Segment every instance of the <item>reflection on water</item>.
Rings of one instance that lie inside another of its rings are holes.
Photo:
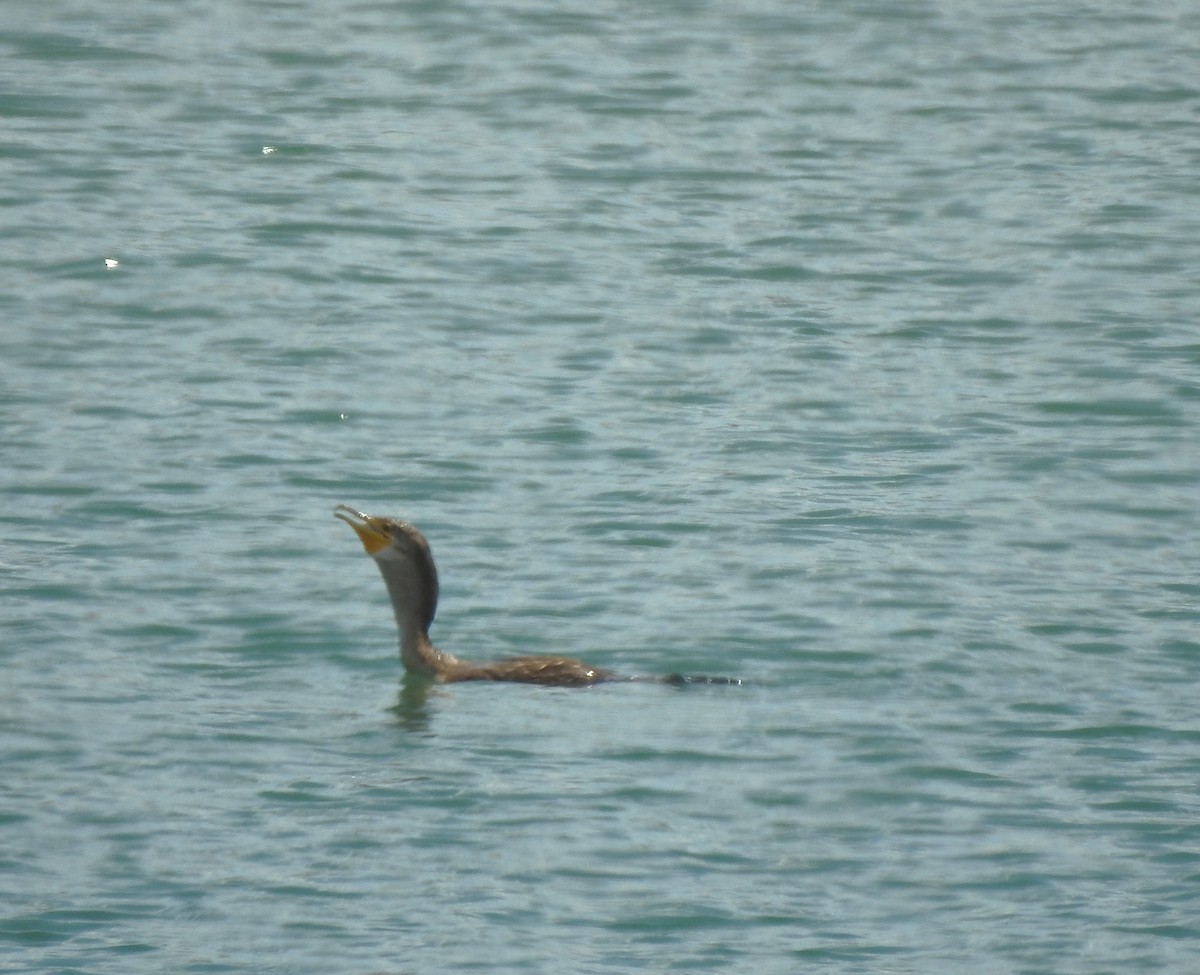
[[[422,733],[428,733],[430,729],[432,711],[428,700],[436,685],[430,679],[407,673],[402,680],[396,704],[391,710],[397,716],[398,724],[407,731]]]

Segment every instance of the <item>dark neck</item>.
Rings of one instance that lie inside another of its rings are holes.
[[[430,640],[428,632],[433,621],[437,603],[438,588],[436,572],[431,562],[427,565],[402,558],[386,557],[376,559],[388,590],[399,632],[401,660],[407,671],[429,677],[442,676],[458,662],[454,657],[437,649]]]

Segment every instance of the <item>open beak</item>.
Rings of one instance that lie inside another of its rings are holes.
[[[345,505],[338,505],[334,510],[335,517],[349,524],[355,531],[368,554],[374,555],[391,544],[391,535],[384,527],[385,519],[360,512]]]

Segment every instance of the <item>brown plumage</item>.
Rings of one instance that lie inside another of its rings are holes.
[[[581,687],[607,681],[648,680],[677,684],[690,683],[740,683],[738,679],[673,676],[645,678],[630,678],[563,656],[524,656],[489,662],[464,661],[433,646],[428,634],[436,612],[439,589],[437,570],[427,540],[417,528],[404,521],[365,514],[341,504],[335,510],[335,516],[350,525],[379,568],[388,590],[399,631],[401,659],[408,672],[440,682],[477,681],[508,681],[567,687]]]
[[[599,668],[591,667],[576,659],[551,656],[523,656],[486,663],[460,662],[441,677],[446,681],[461,681],[486,680],[523,682],[568,687],[581,687],[607,680],[623,679],[615,674]]]

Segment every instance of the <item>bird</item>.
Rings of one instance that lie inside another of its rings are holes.
[[[670,684],[742,684],[739,678],[690,676],[682,674],[627,676],[562,655],[527,655],[482,662],[465,660],[434,646],[429,635],[438,604],[439,580],[430,545],[422,532],[410,523],[394,518],[367,514],[343,504],[334,509],[335,517],[347,523],[356,533],[366,552],[373,558],[387,587],[399,633],[401,663],[409,675],[435,682],[494,681],[577,688],[618,681],[647,681]]]

